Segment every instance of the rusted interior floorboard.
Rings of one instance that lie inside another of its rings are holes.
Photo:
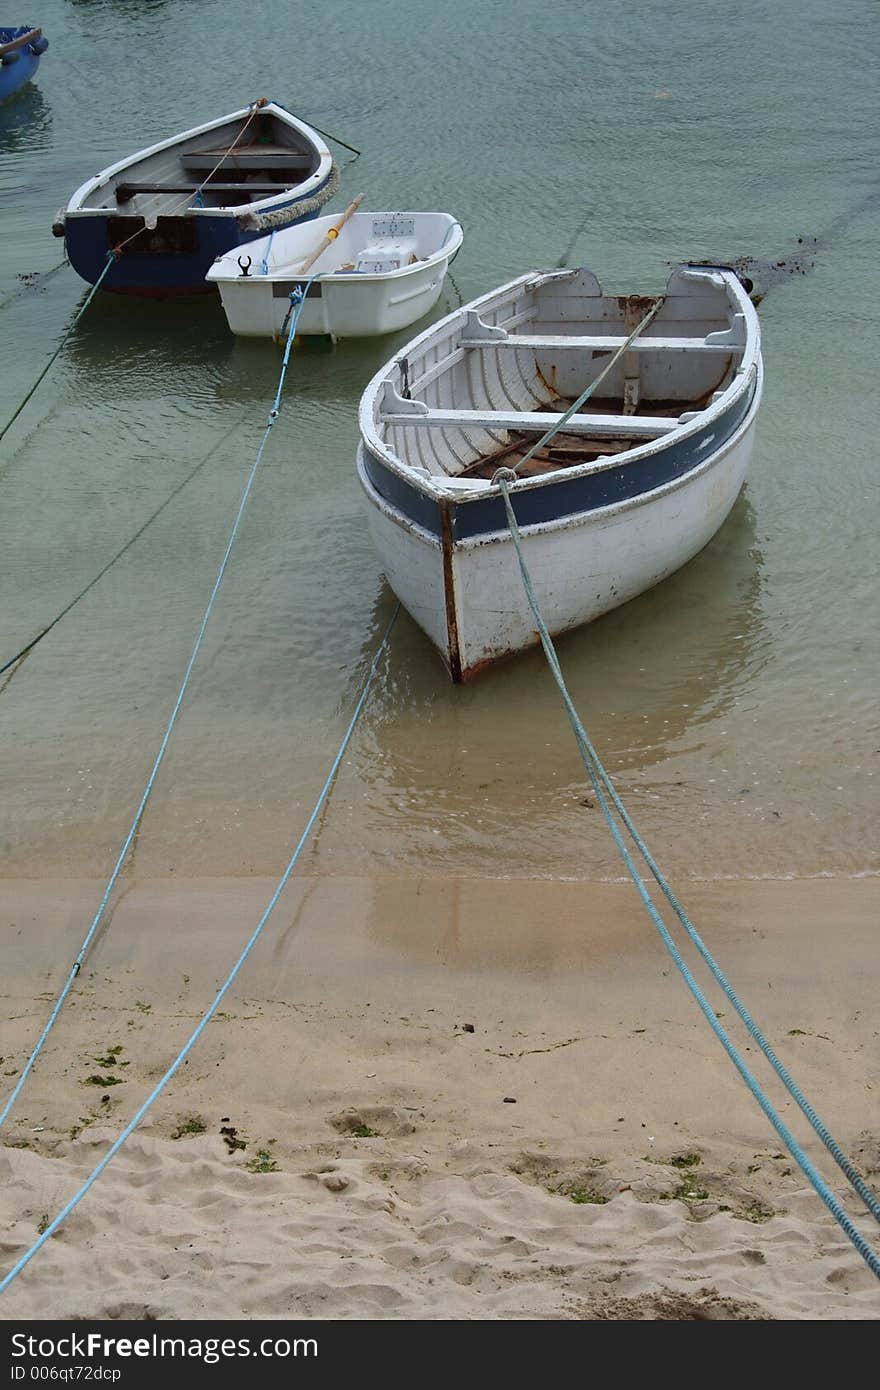
[[[563,468],[594,461],[600,457],[625,452],[652,440],[654,436],[617,438],[605,436],[593,439],[581,435],[567,434],[563,429],[522,467],[518,465],[534,441],[534,435],[511,433],[509,441],[497,450],[480,458],[455,475],[462,478],[481,478],[490,480],[500,465],[516,469],[522,477],[534,477]],[[642,401],[636,414],[674,418],[685,410],[705,408],[710,392],[705,397],[692,403],[677,401]],[[597,414],[621,414],[623,409],[619,401],[590,400],[590,411]],[[537,408],[551,414],[563,413],[572,402],[561,398]]]
[[[466,478],[482,478],[490,480],[499,466],[515,468],[521,477],[534,477],[563,468],[593,461],[597,458],[630,450],[648,441],[650,437],[631,437],[625,440],[609,438],[590,440],[578,435],[567,435],[561,432],[554,439],[551,445],[545,446],[522,466],[521,461],[529,449],[529,438],[524,436],[493,454],[485,456],[455,476]]]

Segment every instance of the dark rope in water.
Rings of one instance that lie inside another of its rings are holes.
[[[593,213],[591,209],[584,216],[567,243],[560,256],[555,263],[557,269],[562,269],[568,266],[569,257],[578,239],[584,230]]]
[[[61,262],[47,271],[32,276],[28,275],[21,275],[22,284],[5,299],[0,302],[0,311],[30,292],[41,289],[45,284],[62,270],[70,265],[70,261],[65,257]]]
[[[37,645],[97,584],[142,536],[149,527],[191,481],[238,428],[239,421],[237,421],[172,491],[152,514],[78,594],[68,603],[46,627],[0,667],[0,676],[25,658]],[[9,680],[0,689],[0,695],[7,688]]]
[[[29,390],[7,422],[0,431],[0,441],[2,439],[28,403],[62,351],[74,328],[88,307],[115,259],[115,254],[111,250],[108,254],[104,268],[85,298],[65,331],[59,344]]]
[[[300,116],[297,117],[327,139],[333,141],[337,144],[350,151],[355,157],[347,163],[352,164],[363,154],[361,150],[352,146],[343,140],[319,127],[310,119]]]

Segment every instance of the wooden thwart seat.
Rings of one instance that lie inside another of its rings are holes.
[[[385,425],[424,427],[519,431],[543,434],[562,418],[560,414],[541,412],[429,409],[384,413],[380,417],[380,422]],[[567,434],[584,434],[622,438],[658,438],[678,428],[679,419],[647,416],[582,413],[572,415],[565,423],[564,429]],[[421,402],[407,402],[408,405],[421,405]]]
[[[707,334],[702,337],[666,337],[642,335],[629,341],[627,336],[607,334],[575,335],[535,335],[512,333],[498,326],[486,324],[475,311],[468,311],[461,336],[461,347],[466,348],[509,348],[553,352],[570,350],[617,351],[629,342],[628,351],[633,352],[714,352],[727,354],[744,351],[747,337],[744,316],[736,313],[731,326]]]
[[[117,203],[125,203],[138,194],[151,193],[159,194],[194,193],[199,190],[208,193],[241,193],[244,202],[249,195],[256,194],[264,195],[285,192],[286,184],[277,182],[210,182],[204,185],[195,182],[183,183],[174,183],[126,182],[118,185],[115,194]]]
[[[313,156],[307,153],[300,154],[291,149],[258,147],[254,149],[242,150],[234,149],[228,152],[222,150],[189,152],[181,154],[181,163],[186,169],[210,171],[222,161],[221,168],[226,170],[237,169],[256,171],[290,170],[300,172],[309,170],[314,162]]]
[[[538,336],[511,334],[502,339],[462,339],[462,347],[522,348],[536,351],[585,350],[613,352],[624,346],[627,340],[622,336],[599,335],[581,336],[570,335]],[[630,344],[629,351],[642,352],[650,351],[681,352],[689,351],[727,353],[744,350],[745,344],[713,341],[711,335],[706,338],[682,337],[663,338],[657,337],[644,337],[636,339]]]

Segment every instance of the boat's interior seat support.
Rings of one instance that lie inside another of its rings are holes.
[[[638,409],[641,387],[640,370],[640,360],[631,343],[629,349],[623,353],[622,362],[624,379],[623,388],[623,414],[634,415]],[[627,337],[632,337],[642,319],[644,311],[644,301],[637,296],[626,299],[624,319]]]
[[[514,333],[483,322],[476,311],[467,311],[460,341],[464,348],[510,348],[545,352],[589,350],[595,353],[616,351],[626,343],[628,337],[616,335],[530,335]],[[664,337],[645,334],[633,340],[627,352],[664,351],[733,353],[744,351],[746,344],[746,329],[744,315],[736,313],[729,329],[716,331],[701,337]]]
[[[561,414],[545,412],[439,409],[429,409],[425,403],[401,398],[390,383],[386,381],[380,422],[385,425],[518,431],[543,434],[561,419]],[[571,415],[564,424],[565,433],[637,438],[641,439],[662,437],[678,427],[679,419],[647,416],[584,413]]]

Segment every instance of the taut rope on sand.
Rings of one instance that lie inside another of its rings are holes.
[[[500,489],[525,591],[536,622],[542,646],[561,695],[588,775],[606,820],[629,873],[667,949],[703,1013],[747,1087],[810,1183],[876,1277],[880,1280],[880,1257],[854,1225],[748,1069],[743,1057],[725,1031],[682,956],[651,897],[625,843],[608,801],[610,800],[678,918],[738,1014],[776,1072],[875,1219],[880,1220],[880,1203],[804,1097],[745,1009],[676,898],[629,815],[586,732],[567,689],[552,639],[544,621],[523,553],[522,540],[509,493],[509,483],[519,481],[513,470],[500,469],[494,478]]]
[[[272,428],[278,418],[286,374],[299,317],[311,283],[310,279],[291,293],[291,302],[293,310],[277,388],[262,439],[248,477],[220,567],[162,740],[144,791],[95,915],[44,1028],[6,1104],[0,1113],[0,1127],[5,1122],[57,1019],[82,965],[92,941],[105,914],[111,894],[123,867],[143,816],[181,708],[197,658],[201,649],[219,590],[226,572],[239,529]]]
[[[288,881],[328,796],[345,753],[364,707],[381,658],[387,646],[400,609],[398,602],[373,658],[354,711],[325,782],[297,845],[279,881],[262,916],[226,979],[184,1046],[152,1091],[75,1194],[0,1282],[0,1295],[4,1292],[45,1243],[59,1228],[89,1190],[147,1113],[149,1109],[184,1062],[214,1015],[260,936]]]

